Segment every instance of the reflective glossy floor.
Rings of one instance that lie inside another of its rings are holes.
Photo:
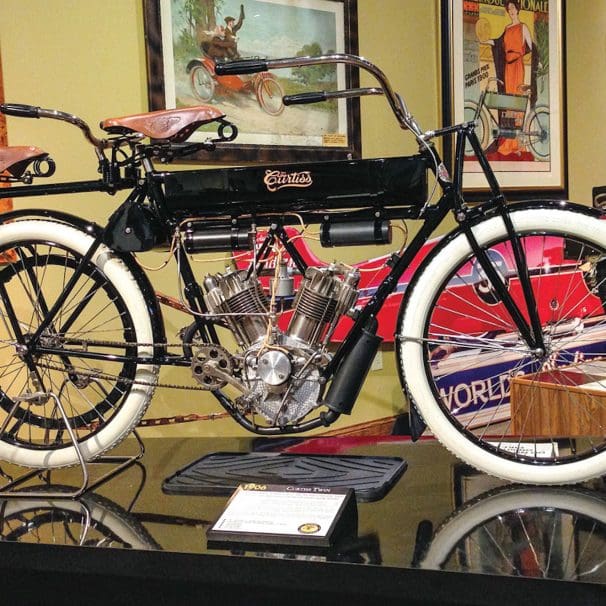
[[[321,603],[344,599],[352,603],[448,604],[549,603],[583,604],[606,603],[606,483],[600,479],[578,487],[537,488],[508,485],[458,464],[438,443],[427,439],[414,444],[400,437],[275,440],[235,439],[147,439],[143,459],[79,499],[14,497],[1,501],[0,569],[4,577],[14,580],[15,590],[32,592],[32,603],[51,586],[94,587],[100,603],[129,603],[122,587],[141,598],[162,596],[162,603],[177,603],[208,588],[196,603],[267,603],[266,598],[292,604],[305,597]],[[409,468],[381,499],[358,501],[358,532],[325,551],[304,553],[292,546],[269,550],[243,548],[235,544],[228,549],[208,549],[206,531],[225,508],[231,489],[215,490],[213,495],[176,495],[163,492],[163,481],[191,462],[215,453],[281,452],[304,454],[361,455],[406,459]],[[45,489],[63,491],[81,481],[76,469],[55,471]],[[36,477],[34,484],[47,485],[49,477]],[[132,441],[121,448],[125,452],[135,447]]]

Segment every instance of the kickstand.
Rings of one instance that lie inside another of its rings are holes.
[[[10,481],[0,488],[0,498],[18,497],[23,498],[69,498],[76,499],[86,492],[104,483],[140,459],[144,453],[144,444],[136,431],[132,431],[138,443],[139,451],[133,455],[111,455],[101,456],[92,461],[86,461],[64,408],[56,394],[39,392],[14,398],[15,403],[0,428],[0,438],[5,434],[9,421],[13,418],[20,403],[26,401],[32,401],[44,397],[51,397],[60,413],[76,453],[82,473],[81,487],[71,492],[57,491],[53,492],[45,489],[28,491],[24,490],[16,490],[14,489],[34,477],[46,471],[51,472],[49,468],[37,468],[23,474],[14,480],[4,472],[0,472],[2,476],[7,477]],[[98,464],[111,464],[115,466],[93,482],[90,481],[89,466]]]

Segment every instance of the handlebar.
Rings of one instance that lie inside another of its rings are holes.
[[[75,115],[51,109],[45,109],[30,105],[11,103],[0,104],[0,112],[6,115],[29,118],[49,118],[68,122],[78,127],[83,133],[85,137],[99,152],[110,145],[106,140],[100,139],[93,135],[91,129],[85,121]]]
[[[285,106],[304,104],[321,102],[327,100],[327,95],[325,91],[321,92],[313,92],[288,95],[283,96],[283,102]]]
[[[7,115],[19,117],[32,118],[40,118],[39,111],[41,107],[37,107],[23,104],[15,104],[8,103],[4,104],[0,104],[0,112]]]
[[[349,98],[370,95],[384,95],[382,88],[372,88],[358,88],[335,91],[323,91],[285,95],[283,101],[285,106],[322,102],[330,99],[339,98]]]
[[[225,75],[240,75],[257,73],[269,70],[268,69],[268,62],[264,60],[252,59],[248,59],[244,60],[237,60],[233,61],[216,63],[215,68],[215,73],[220,76]]]
[[[416,137],[422,137],[422,131],[407,107],[402,97],[394,92],[386,76],[376,65],[361,57],[344,53],[337,53],[324,55],[261,60],[257,59],[241,60],[219,63],[214,67],[217,75],[251,74],[276,69],[325,64],[337,64],[341,63],[367,71],[379,82],[381,92],[385,95],[392,110],[402,128],[409,129]],[[291,102],[294,97],[296,104],[314,102],[325,99],[316,97],[327,93],[306,93],[312,97],[302,97],[297,95],[287,96]],[[367,89],[352,89],[351,94],[347,91],[339,91],[339,97],[354,96],[360,96],[360,94],[381,94],[376,92],[370,93],[359,93]]]

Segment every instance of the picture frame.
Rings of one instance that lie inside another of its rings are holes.
[[[250,57],[273,59],[298,55],[344,53],[358,54],[357,0],[143,0],[145,38],[147,61],[149,111],[199,105],[211,105],[225,113],[227,120],[235,124],[239,134],[233,143],[221,143],[213,153],[200,152],[187,159],[207,163],[319,161],[358,158],[361,150],[359,99],[340,99],[314,104],[283,107],[281,94],[350,88],[360,86],[357,71],[340,64],[276,70],[247,76],[216,76],[213,65],[218,61]],[[215,133],[199,130],[189,140],[202,141]]]
[[[7,126],[6,117],[4,114],[0,114],[0,146],[8,146]],[[11,198],[0,198],[0,213],[11,211],[13,208],[13,202]],[[0,103],[4,103],[5,99],[2,66],[2,58],[0,54]],[[9,183],[0,183],[0,186],[4,187],[8,187]],[[0,258],[0,266],[4,260]]]
[[[441,0],[442,113],[444,126],[476,119],[476,133],[500,184],[510,198],[523,197],[529,192],[539,190],[545,196],[566,197],[567,190],[564,4],[562,0],[541,0],[536,2],[501,0]],[[464,190],[471,193],[489,189],[472,150],[467,146],[464,164]],[[453,141],[445,141],[444,157],[452,166],[454,149]],[[487,92],[480,107],[481,93],[486,88]]]

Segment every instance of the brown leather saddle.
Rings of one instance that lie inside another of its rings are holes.
[[[203,105],[192,107],[157,111],[106,119],[99,124],[102,129],[111,134],[124,135],[140,133],[153,139],[164,140],[173,143],[181,143],[187,140],[196,129],[205,124],[216,121],[223,122],[224,114],[212,106]],[[54,164],[46,151],[34,146],[0,146],[0,181],[9,181],[18,180],[29,182],[27,170],[32,163],[36,166],[45,162],[49,165],[46,171],[34,170],[34,176],[50,176],[54,170]]]
[[[186,141],[196,129],[205,124],[223,119],[225,115],[217,109],[211,106],[204,105],[192,107],[157,111],[108,119],[102,121],[99,126],[108,133],[123,135],[135,133],[141,133],[148,137],[178,143]]]
[[[32,146],[0,146],[0,174],[6,171],[13,177],[17,179],[21,178],[30,164],[38,160],[46,160],[48,157],[48,153],[38,147]]]

